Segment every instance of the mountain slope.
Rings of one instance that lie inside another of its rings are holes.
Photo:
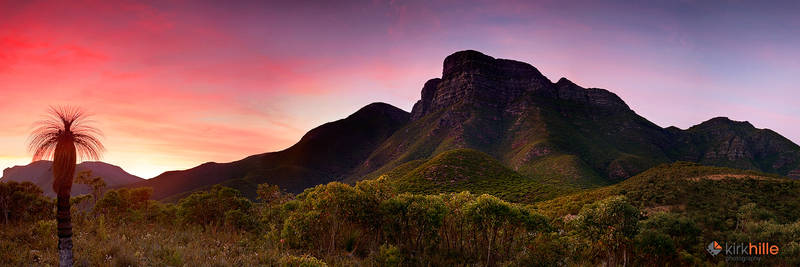
[[[53,178],[51,161],[36,161],[24,166],[18,166],[7,168],[3,171],[3,176],[0,180],[0,182],[11,181],[23,182],[27,181],[35,184],[41,188],[47,196],[55,197],[55,193],[52,189],[52,184]],[[102,162],[92,161],[88,161],[77,164],[76,173],[87,170],[92,171],[92,175],[102,177],[109,188],[132,184],[140,181],[144,181],[144,179],[130,174],[117,166]],[[71,194],[73,196],[87,193],[90,191],[87,185],[75,184],[72,189]]]
[[[553,216],[561,216],[578,213],[583,205],[615,195],[624,195],[635,205],[646,212],[667,211],[693,214],[699,217],[720,217],[726,219],[734,218],[739,207],[749,203],[755,203],[760,207],[783,216],[788,216],[785,221],[796,221],[800,215],[800,181],[784,178],[777,175],[748,170],[706,166],[687,162],[677,162],[670,164],[662,164],[617,184],[568,195],[535,204],[538,209]],[[724,216],[708,216],[712,213],[724,213]]]
[[[412,161],[405,164],[384,175],[397,188],[401,191],[422,194],[436,194],[440,193],[469,191],[476,194],[491,194],[509,201],[530,203],[577,191],[578,189],[556,184],[547,183],[541,180],[526,177],[504,166],[498,161],[486,154],[472,149],[456,149],[441,153],[432,159]]]
[[[340,180],[351,172],[354,167],[359,166],[366,157],[391,134],[407,122],[409,117],[408,113],[385,103],[374,103],[366,106],[344,119],[324,124],[306,133],[299,142],[283,151],[254,155],[238,161],[227,163],[206,163],[188,170],[166,172],[154,178],[131,185],[153,187],[155,199],[175,198],[192,191],[201,189],[220,183],[239,189],[250,197],[254,197],[256,185],[265,182],[277,185],[287,191],[297,193],[308,187],[323,183]]]

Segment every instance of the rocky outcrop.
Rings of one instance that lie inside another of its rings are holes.
[[[428,81],[423,88],[421,100],[414,107],[412,111],[412,119],[418,119],[425,115],[459,103],[474,105],[490,108],[502,108],[527,93],[537,91],[553,94],[554,90],[551,82],[534,67],[526,63],[510,60],[496,59],[476,51],[468,50],[454,53],[444,60],[442,78]]]
[[[435,111],[460,103],[476,105],[482,107],[498,109],[502,109],[518,100],[524,95],[529,94],[541,97],[571,101],[581,105],[586,105],[596,108],[619,109],[625,110],[629,109],[622,99],[607,90],[595,88],[583,88],[564,78],[560,79],[557,83],[553,83],[539,72],[536,68],[527,63],[511,60],[494,58],[472,50],[455,52],[444,60],[442,78],[430,79],[423,87],[420,100],[413,106],[411,119],[415,120]]]
[[[787,175],[800,165],[800,147],[782,136],[768,129],[757,129],[750,123],[746,121],[735,121],[725,117],[716,117],[683,131],[668,128],[675,136],[673,148],[677,157],[682,160],[690,160],[704,164],[725,166],[746,169],[752,169]]]
[[[557,92],[558,98],[578,103],[595,107],[626,110],[629,108],[623,100],[615,94],[605,89],[591,88],[586,89],[579,86],[567,79],[562,77],[555,85]]]
[[[438,85],[442,80],[438,78],[433,78],[435,79],[431,79],[424,84],[421,94],[421,99],[417,101],[414,105],[412,109],[411,116],[411,120],[415,120],[420,118],[424,115],[428,113],[432,107],[432,101],[436,92]]]

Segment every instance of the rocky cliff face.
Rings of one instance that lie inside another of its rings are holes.
[[[663,129],[638,115],[617,95],[605,89],[582,87],[563,77],[553,84],[534,67],[524,62],[494,58],[475,51],[469,50],[455,53],[444,59],[442,77],[429,80],[423,86],[420,99],[413,107],[409,125],[389,138],[386,143],[376,150],[356,174],[370,177],[410,160],[432,157],[441,152],[459,148],[473,148],[489,154],[501,160],[510,167],[530,176],[559,177],[564,180],[587,184],[619,181],[660,163],[684,160],[716,165],[773,172],[785,175],[799,166],[797,146],[771,131],[755,129],[750,123],[731,124],[730,120],[717,118],[687,130],[672,128]]]
[[[615,110],[628,110],[630,109],[621,98],[608,90],[596,88],[583,88],[575,84],[567,79],[563,77],[554,85],[557,91],[557,95],[559,99],[570,101],[580,104],[589,106]]]
[[[442,78],[429,80],[422,89],[422,97],[412,111],[412,117],[417,119],[434,111],[460,103],[478,105],[489,108],[502,108],[526,93],[541,90],[545,90],[552,95],[553,91],[548,79],[541,74],[536,68],[526,63],[511,60],[495,59],[476,51],[469,50],[455,53],[444,59]]]
[[[800,147],[782,136],[768,129],[758,129],[746,121],[733,121],[726,117],[717,117],[683,131],[672,129],[674,138],[673,148],[677,158],[684,160],[695,161],[703,164],[725,166],[746,169],[752,169],[787,175],[800,165]]]
[[[521,99],[523,95],[529,94],[541,97],[564,100],[600,108],[617,109],[625,110],[629,109],[622,99],[607,90],[595,88],[585,89],[562,77],[555,85],[534,67],[526,63],[510,60],[493,58],[476,51],[469,50],[454,53],[444,60],[442,77],[429,80],[423,87],[420,100],[413,106],[411,119],[415,120],[435,111],[458,104],[473,104],[487,108],[502,109]]]

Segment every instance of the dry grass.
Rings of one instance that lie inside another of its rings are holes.
[[[109,223],[102,217],[95,218],[74,218],[74,246],[76,266],[285,266],[306,258],[292,256],[290,251],[281,248],[280,243],[268,237],[250,233],[230,230],[207,231],[197,227],[129,222],[119,222]],[[55,230],[55,220],[16,225],[7,225],[0,229],[0,266],[57,266],[57,256]]]

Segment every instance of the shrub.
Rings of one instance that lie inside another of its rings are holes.
[[[585,205],[576,218],[571,222],[573,227],[579,236],[586,239],[591,242],[591,247],[600,249],[606,251],[606,260],[608,260],[610,265],[614,265],[617,253],[622,252],[623,259],[627,259],[627,251],[632,238],[636,235],[638,231],[639,211],[629,203],[625,197],[621,196],[614,196],[591,204]]]
[[[119,216],[128,215],[133,212],[141,212],[152,206],[154,202],[149,201],[152,194],[152,188],[144,187],[139,188],[120,188],[122,189],[111,190],[105,194],[103,196],[94,207],[94,212],[100,214],[104,214],[108,216]]]
[[[297,256],[290,255],[286,255],[280,259],[280,263],[282,266],[293,267],[326,267],[327,265],[326,263],[314,257],[309,255]]]
[[[183,223],[200,225],[205,228],[209,226],[214,230],[225,223],[226,213],[236,211],[238,211],[242,214],[231,214],[231,219],[242,220],[243,214],[251,214],[252,202],[246,198],[242,196],[240,192],[234,189],[218,185],[216,185],[209,190],[194,193],[185,198],[180,200],[177,209],[177,216]],[[241,220],[236,223],[241,223]]]
[[[14,181],[8,182],[0,182],[0,222],[5,224],[21,222],[30,222],[45,219],[50,219],[53,215],[53,203],[52,199],[45,197],[42,190],[34,184],[29,182],[18,183]]]
[[[393,245],[388,244],[380,245],[379,252],[377,258],[378,264],[381,266],[401,266],[403,259],[400,249]]]
[[[237,229],[252,230],[257,226],[253,218],[239,209],[233,209],[235,210],[230,210],[225,213],[225,225]]]

